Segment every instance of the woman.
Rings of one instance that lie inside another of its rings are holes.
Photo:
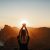
[[[28,50],[28,46],[29,38],[28,31],[26,27],[26,24],[23,24],[22,28],[20,30],[19,34],[17,38],[18,38],[18,42],[19,44],[20,50]]]

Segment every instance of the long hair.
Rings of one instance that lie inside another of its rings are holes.
[[[26,36],[26,30],[23,29],[21,32],[21,36]]]

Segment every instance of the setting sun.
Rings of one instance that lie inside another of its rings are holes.
[[[23,20],[19,23],[22,24],[27,24],[28,26],[28,21],[24,20]]]
[[[25,25],[29,26],[29,21],[25,19],[22,19],[18,21],[19,27],[23,26],[21,25],[23,24],[27,24]]]
[[[29,23],[25,20],[23,20],[22,19],[21,24],[25,24],[23,23],[27,24]]]

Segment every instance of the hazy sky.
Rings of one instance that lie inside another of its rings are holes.
[[[2,25],[7,24],[13,26],[20,26],[20,22],[24,20],[27,21],[28,25],[34,27],[44,27],[42,26],[50,27],[50,0],[0,0],[0,26],[4,26]]]

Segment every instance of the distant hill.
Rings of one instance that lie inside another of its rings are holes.
[[[43,50],[43,48],[47,48],[45,49],[50,48],[50,28],[44,27],[40,27],[42,28],[28,28],[30,35],[30,39],[31,37],[30,42],[32,44],[28,45],[32,48],[34,48],[38,49],[39,48]]]
[[[45,49],[49,49],[50,47],[50,28],[45,27],[35,28],[27,27],[29,34],[30,37],[29,48],[37,50],[40,49],[41,50]],[[4,41],[8,41],[9,44],[9,40],[12,41],[10,40],[11,38],[13,42],[14,41],[18,40],[16,39],[19,32],[19,29],[17,27],[13,27],[6,25],[4,27],[0,32],[0,40],[6,42]],[[13,44],[15,42],[11,43]],[[14,38],[13,39],[13,37],[14,37]]]
[[[17,31],[18,27],[17,29],[11,27],[7,25],[6,24],[2,30],[1,28],[0,35],[0,40],[5,41],[10,38],[12,37],[16,37],[18,33],[18,29]]]
[[[0,29],[1,31],[1,26]]]

